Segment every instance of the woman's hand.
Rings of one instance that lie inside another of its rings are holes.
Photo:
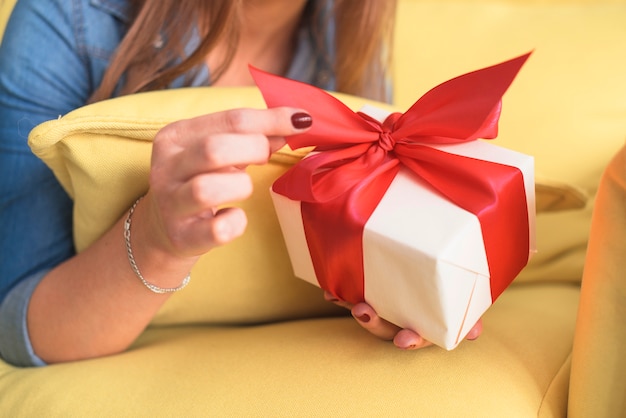
[[[384,340],[393,340],[394,345],[401,349],[410,350],[422,348],[433,345],[432,343],[426,340],[414,331],[407,329],[403,329],[379,317],[372,307],[366,303],[360,303],[352,305],[337,299],[325,290],[324,295],[326,300],[351,310],[352,315],[360,325],[374,335]],[[477,339],[482,332],[482,322],[480,319],[466,336],[466,339],[471,340]]]
[[[243,233],[247,223],[246,216],[242,209],[223,206],[233,202],[245,200],[252,192],[252,182],[245,170],[249,164],[266,164],[271,153],[284,145],[283,137],[303,132],[311,125],[311,117],[301,110],[284,107],[266,110],[240,109],[216,113],[173,123],[162,129],[154,140],[150,178],[151,216],[155,230],[155,238],[162,250],[183,257],[198,257],[212,248],[229,242]]]

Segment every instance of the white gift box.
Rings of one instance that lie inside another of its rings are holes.
[[[364,275],[365,301],[375,309],[379,316],[403,328],[412,329],[431,342],[449,350],[457,346],[492,303],[489,269],[479,221],[476,215],[460,208],[433,191],[417,176],[402,168],[365,225],[363,237]],[[533,157],[478,140],[461,144],[432,146],[451,153],[518,167],[523,175],[528,208],[530,253],[534,252],[535,208],[534,177],[534,162]],[[270,191],[296,277],[319,286],[306,241],[300,203]],[[380,120],[385,117],[379,110],[367,108],[363,111]]]

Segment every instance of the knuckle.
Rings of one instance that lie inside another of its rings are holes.
[[[292,112],[289,108],[283,107],[279,107],[271,109],[273,113],[274,123],[279,126],[285,126],[286,121],[290,121],[291,116]],[[289,122],[288,130],[291,130],[291,123]]]
[[[209,175],[199,176],[190,180],[189,185],[189,192],[191,201],[197,206],[205,209],[236,201],[241,201],[249,197],[253,192],[253,183],[249,175],[244,172],[232,172],[230,173],[218,173]]]
[[[153,140],[153,146],[161,146],[162,144],[166,144],[174,142],[177,142],[178,138],[183,137],[182,126],[181,120],[167,124],[158,131]]]
[[[248,128],[248,112],[244,109],[234,109],[236,110],[231,110],[225,113],[225,122],[229,130],[236,132],[246,132]]]
[[[190,197],[193,202],[198,205],[203,206],[211,203],[209,197],[210,196],[209,189],[201,177],[197,177],[190,180],[190,186],[189,184],[190,192]]]
[[[193,203],[197,203],[203,200],[204,192],[204,186],[198,178],[194,178],[190,180],[189,188],[190,190],[190,197]]]
[[[207,166],[215,168],[216,167],[221,167],[223,163],[224,157],[224,153],[222,145],[221,147],[221,142],[212,137],[204,141],[202,148],[202,156]]]

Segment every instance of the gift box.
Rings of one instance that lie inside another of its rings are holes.
[[[364,301],[370,304],[381,317],[401,327],[415,330],[426,339],[446,349],[454,349],[527,263],[534,250],[534,163],[532,157],[479,140],[496,137],[502,97],[529,54],[512,60],[458,77],[436,87],[423,96],[404,114],[385,112],[370,106],[354,113],[333,97],[311,86],[252,70],[254,76],[269,107],[285,105],[308,109],[314,122],[310,132],[287,139],[291,147],[315,146],[315,150],[274,183],[271,193],[295,275],[330,292],[338,298],[353,303]]]

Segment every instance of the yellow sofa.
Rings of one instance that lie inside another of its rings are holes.
[[[537,256],[484,316],[484,335],[449,352],[436,347],[405,353],[363,331],[350,316],[323,301],[319,290],[291,276],[267,194],[267,185],[299,156],[285,152],[277,154],[268,166],[252,168],[257,190],[249,203],[250,231],[238,241],[219,250],[217,259],[206,261],[212,270],[227,274],[228,280],[193,280],[188,289],[173,296],[146,331],[126,353],[99,359],[22,370],[0,362],[0,416],[20,417],[49,416],[408,416],[431,417],[626,417],[626,326],[626,249],[626,152],[622,148],[626,135],[626,2],[618,0],[400,0],[394,49],[395,107],[402,111],[429,88],[456,75],[496,63],[533,49],[534,53],[506,95],[498,144],[535,156],[538,181]],[[166,122],[232,106],[264,106],[256,88],[200,88],[141,94],[94,104],[38,127],[31,136],[32,149],[48,163],[76,201],[75,218],[78,248],[86,246],[146,188],[145,175],[151,137]],[[256,261],[253,269],[233,262],[233,255],[252,251]],[[7,19],[13,1],[3,0],[0,26]],[[351,107],[358,108],[365,100],[340,95]]]

